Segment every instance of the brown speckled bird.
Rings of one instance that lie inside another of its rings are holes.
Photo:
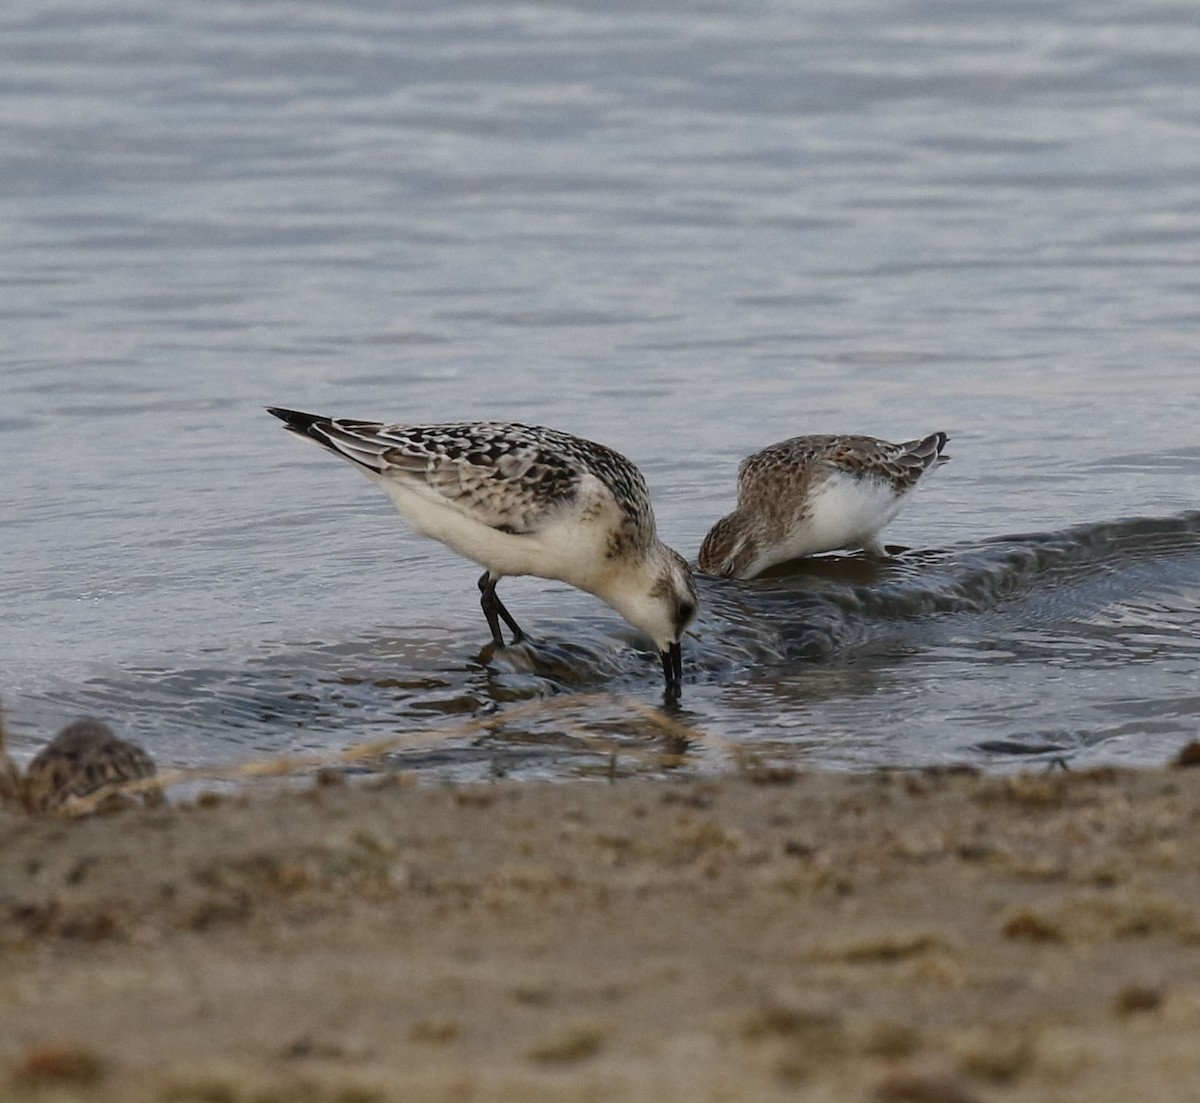
[[[84,798],[108,786],[156,776],[156,767],[149,755],[135,744],[117,738],[108,726],[94,719],[85,718],[66,725],[52,741],[37,754],[26,770],[22,788],[25,807],[31,812],[49,812],[63,808],[74,798]],[[146,805],[162,804],[161,790],[153,788],[139,794]]]
[[[771,445],[744,460],[739,467],[737,508],[714,525],[703,542],[697,561],[701,570],[710,574],[741,579],[753,578],[778,563],[835,550],[861,548],[873,555],[884,554],[876,534],[892,520],[927,473],[950,457],[941,455],[948,436],[940,431],[919,440],[896,444],[870,437],[854,435],[803,435]]]

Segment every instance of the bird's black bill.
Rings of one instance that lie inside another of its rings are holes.
[[[668,701],[678,701],[681,695],[682,681],[682,660],[681,645],[678,641],[669,645],[668,649],[660,653],[666,685],[665,690],[665,696]]]

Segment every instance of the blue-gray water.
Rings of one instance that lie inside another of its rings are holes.
[[[647,473],[664,537],[691,558],[709,524],[730,507],[739,457],[797,432],[854,431],[901,439],[944,428],[952,456],[885,536],[915,551],[879,572],[854,563],[739,586],[711,581],[688,656],[683,720],[702,736],[670,768],[724,770],[739,750],[816,767],[1014,761],[1055,754],[1077,763],[1163,761],[1200,724],[1200,389],[1200,22],[1191,3],[733,2],[687,5],[329,2],[265,4],[61,0],[0,11],[0,690],[18,758],[74,715],[96,713],[170,765],[205,765],[412,733],[414,749],[397,760],[444,775],[574,776],[619,752],[635,769],[666,769],[643,711],[660,697],[657,666],[618,617],[587,596],[538,580],[506,580],[504,599],[540,642],[534,656],[486,657],[473,567],[410,532],[366,479],[280,431],[264,404],[408,421],[508,418],[556,426],[620,448]],[[420,735],[494,713],[493,727]]]

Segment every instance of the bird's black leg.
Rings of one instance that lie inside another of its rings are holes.
[[[496,611],[513,634],[512,644],[518,644],[524,641],[525,633],[496,594],[493,586],[492,594],[495,604]]]
[[[478,581],[478,587],[481,593],[481,606],[497,647],[505,647],[499,624],[501,619],[513,634],[513,644],[520,643],[525,638],[525,634],[497,595],[495,589],[498,580],[491,577],[490,572],[485,571]]]
[[[478,587],[481,593],[481,606],[492,634],[495,645],[502,649],[505,645],[500,629],[497,607],[500,603],[495,593],[495,581],[491,579],[489,572],[485,571],[478,581]]]

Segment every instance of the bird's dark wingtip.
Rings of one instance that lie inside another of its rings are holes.
[[[266,406],[267,412],[284,422],[287,428],[304,433],[313,425],[325,419],[317,415],[280,407]]]
[[[284,408],[267,406],[266,411],[283,421],[286,429],[294,434],[311,439],[328,448],[330,443],[322,430],[330,426],[331,420],[327,417]]]
[[[949,438],[947,432],[937,431],[923,438],[905,443],[902,447],[920,459],[924,469],[949,461],[950,457],[943,452]]]

